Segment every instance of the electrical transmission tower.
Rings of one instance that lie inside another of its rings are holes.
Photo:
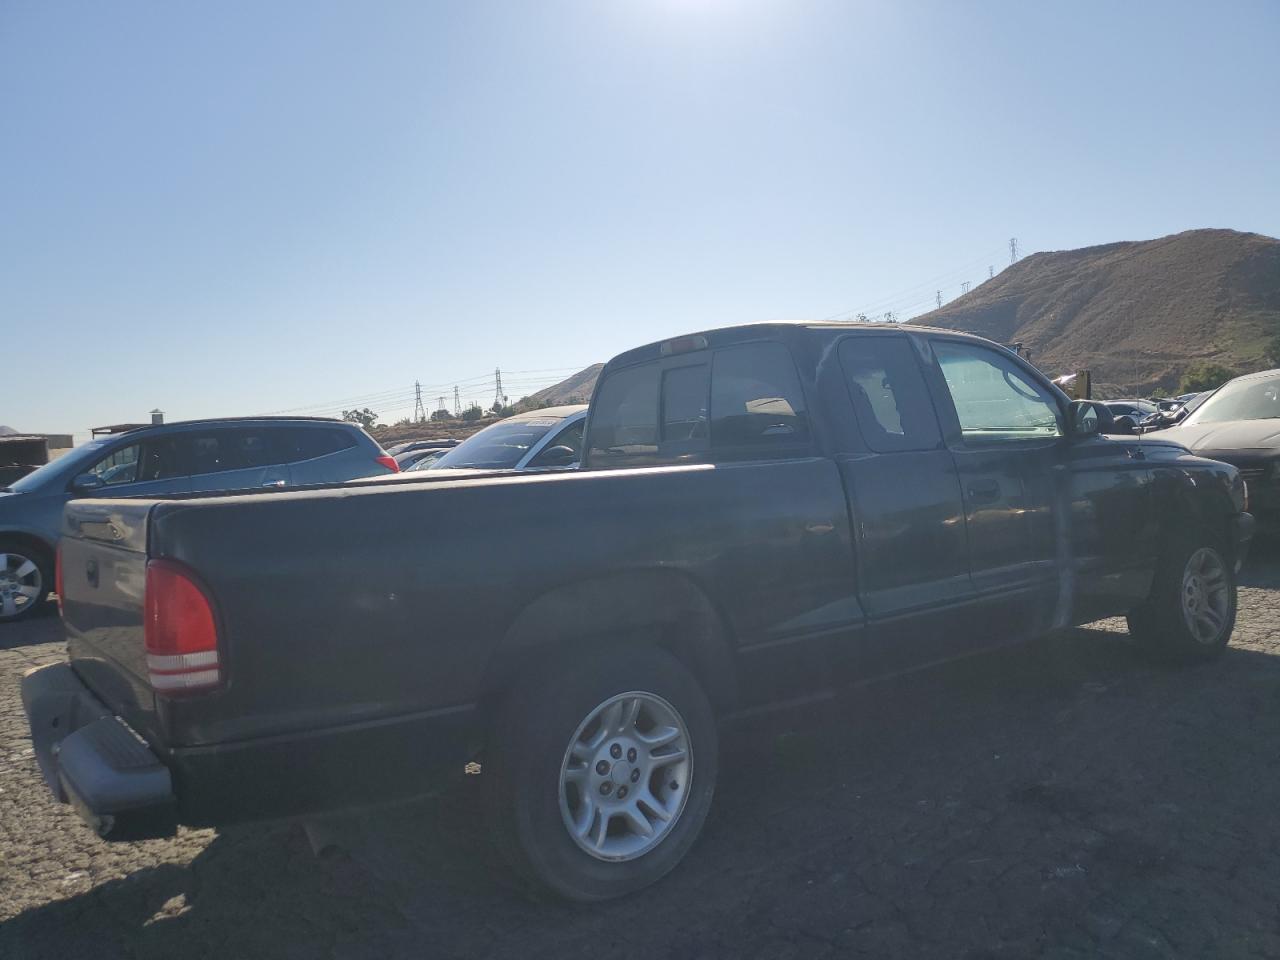
[[[935,301],[936,308],[940,308],[942,304],[942,297],[941,292],[939,289],[936,294]]]
[[[454,412],[455,416],[460,416],[462,411],[459,389],[455,384],[453,394]]]
[[[970,289],[971,284],[968,280],[961,283],[962,291],[962,295],[968,293]]]
[[[500,408],[505,405],[507,398],[504,394],[500,369],[495,367],[495,393],[493,406],[495,409]]]
[[[437,412],[444,412],[447,416],[448,411],[445,405],[445,396],[441,395],[438,399]]]
[[[415,399],[414,418],[415,422],[424,422],[427,418],[423,402],[420,382],[415,381]]]
[[[989,279],[992,279],[994,276],[994,266],[989,264]]]
[[[1014,237],[1009,239],[1010,258],[1011,256],[1010,263],[1012,264],[1016,262],[1018,258],[1018,245],[1017,238]]]

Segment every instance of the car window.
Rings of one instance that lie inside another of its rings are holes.
[[[560,425],[562,417],[550,416],[504,420],[485,428],[449,450],[434,463],[433,469],[471,468],[482,469],[514,469],[532,447],[550,431]]]
[[[166,436],[148,440],[143,444],[136,477],[140,481],[151,481],[168,479],[182,475],[179,460],[176,437]]]
[[[762,448],[785,448],[808,447],[809,425],[803,395],[793,361],[787,348],[779,343],[756,343],[725,348],[716,352],[713,361],[711,383],[711,439],[713,449],[751,448],[757,452]]]
[[[138,443],[117,449],[97,462],[87,472],[97,476],[106,487],[135,482],[138,478],[139,464],[142,445]]]
[[[544,462],[550,458],[546,455],[553,447],[566,446],[574,450],[575,454],[574,460],[579,460],[581,456],[585,419],[579,419],[552,438],[538,455],[527,465],[532,468],[552,465]],[[562,465],[557,457],[555,465]]]
[[[1058,406],[1048,392],[1029,378],[1011,359],[986,348],[969,344],[939,340],[934,342],[934,349],[955,408],[963,439],[974,442],[998,442],[1062,436]]]
[[[178,438],[179,455],[185,474],[197,476],[244,468],[247,464],[236,441],[235,430],[217,430],[207,432],[186,434]]]
[[[657,455],[660,367],[658,363],[650,363],[611,372],[599,387],[592,413],[589,455],[592,466],[601,467],[653,462]]]
[[[1198,403],[1193,413],[1184,420],[1184,424],[1219,422],[1243,420],[1280,418],[1280,377],[1269,376],[1261,378],[1243,378],[1230,381]]]
[[[350,431],[329,427],[294,427],[272,428],[272,438],[278,450],[279,462],[287,463],[298,462],[324,456],[356,446],[357,441]]]
[[[941,436],[935,413],[912,344],[904,337],[869,336],[860,335],[845,338],[839,346],[839,357],[861,434],[872,451],[883,453],[936,449],[941,443]]]

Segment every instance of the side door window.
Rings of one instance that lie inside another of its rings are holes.
[[[803,393],[790,352],[782,343],[762,342],[722,348],[714,354],[711,382],[711,444],[718,460],[723,459],[805,455],[810,449],[810,427]]]
[[[845,338],[839,346],[839,358],[861,434],[868,447],[878,453],[933,450],[941,446],[941,436],[935,412],[911,343],[904,337],[859,335]]]
[[[178,441],[180,460],[191,479],[191,488],[197,491],[243,489],[262,485],[271,480],[287,480],[288,468],[275,466],[279,459],[273,450],[266,430],[236,429],[213,429],[184,435]]]
[[[183,492],[188,488],[179,459],[175,438],[166,436],[146,440],[117,449],[94,465],[88,472],[102,479],[104,492],[124,496]]]
[[[1063,435],[1060,410],[1052,395],[1040,385],[1031,380],[1011,359],[985,347],[952,341],[935,340],[934,351],[953,403],[961,434],[966,444],[985,444],[1057,438]]]
[[[142,447],[140,442],[119,448],[100,460],[87,472],[99,478],[106,488],[135,482],[138,478]]]
[[[661,397],[661,427],[658,455],[664,462],[674,462],[706,450],[709,442],[709,382],[708,365],[702,364],[674,367],[663,371]]]

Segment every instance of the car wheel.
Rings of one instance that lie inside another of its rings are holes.
[[[718,739],[712,708],[696,680],[678,660],[658,648],[621,649],[563,661],[529,679],[505,699],[494,726],[484,764],[492,832],[502,854],[528,881],[575,901],[600,901],[633,892],[659,880],[681,861],[698,836],[711,803],[717,777]]]
[[[0,543],[0,623],[13,622],[29,615],[35,610],[40,609],[52,589],[53,575],[48,561],[44,554],[26,545],[10,543]]]
[[[1216,545],[1205,537],[1182,545],[1169,553],[1159,567],[1148,601],[1128,615],[1129,632],[1144,649],[1163,658],[1184,661],[1206,660],[1221,654],[1228,644],[1235,622],[1237,606],[1237,588],[1233,566]]]

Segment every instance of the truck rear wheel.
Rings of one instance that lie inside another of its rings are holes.
[[[42,553],[22,544],[0,542],[0,623],[13,622],[29,615],[42,606],[53,586],[53,575],[49,562]]]
[[[1237,589],[1233,567],[1219,548],[1207,538],[1198,538],[1182,544],[1168,554],[1158,570],[1148,601],[1128,615],[1129,632],[1141,646],[1154,655],[1167,659],[1182,661],[1206,660],[1220,655],[1228,644],[1235,622],[1237,606]]]
[[[716,725],[709,701],[692,675],[673,656],[655,647],[608,651],[563,662],[528,679],[506,699],[494,726],[485,766],[493,834],[503,854],[525,878],[570,900],[597,901],[617,897],[650,885],[676,866],[696,840],[708,811],[716,783],[718,748]]]

